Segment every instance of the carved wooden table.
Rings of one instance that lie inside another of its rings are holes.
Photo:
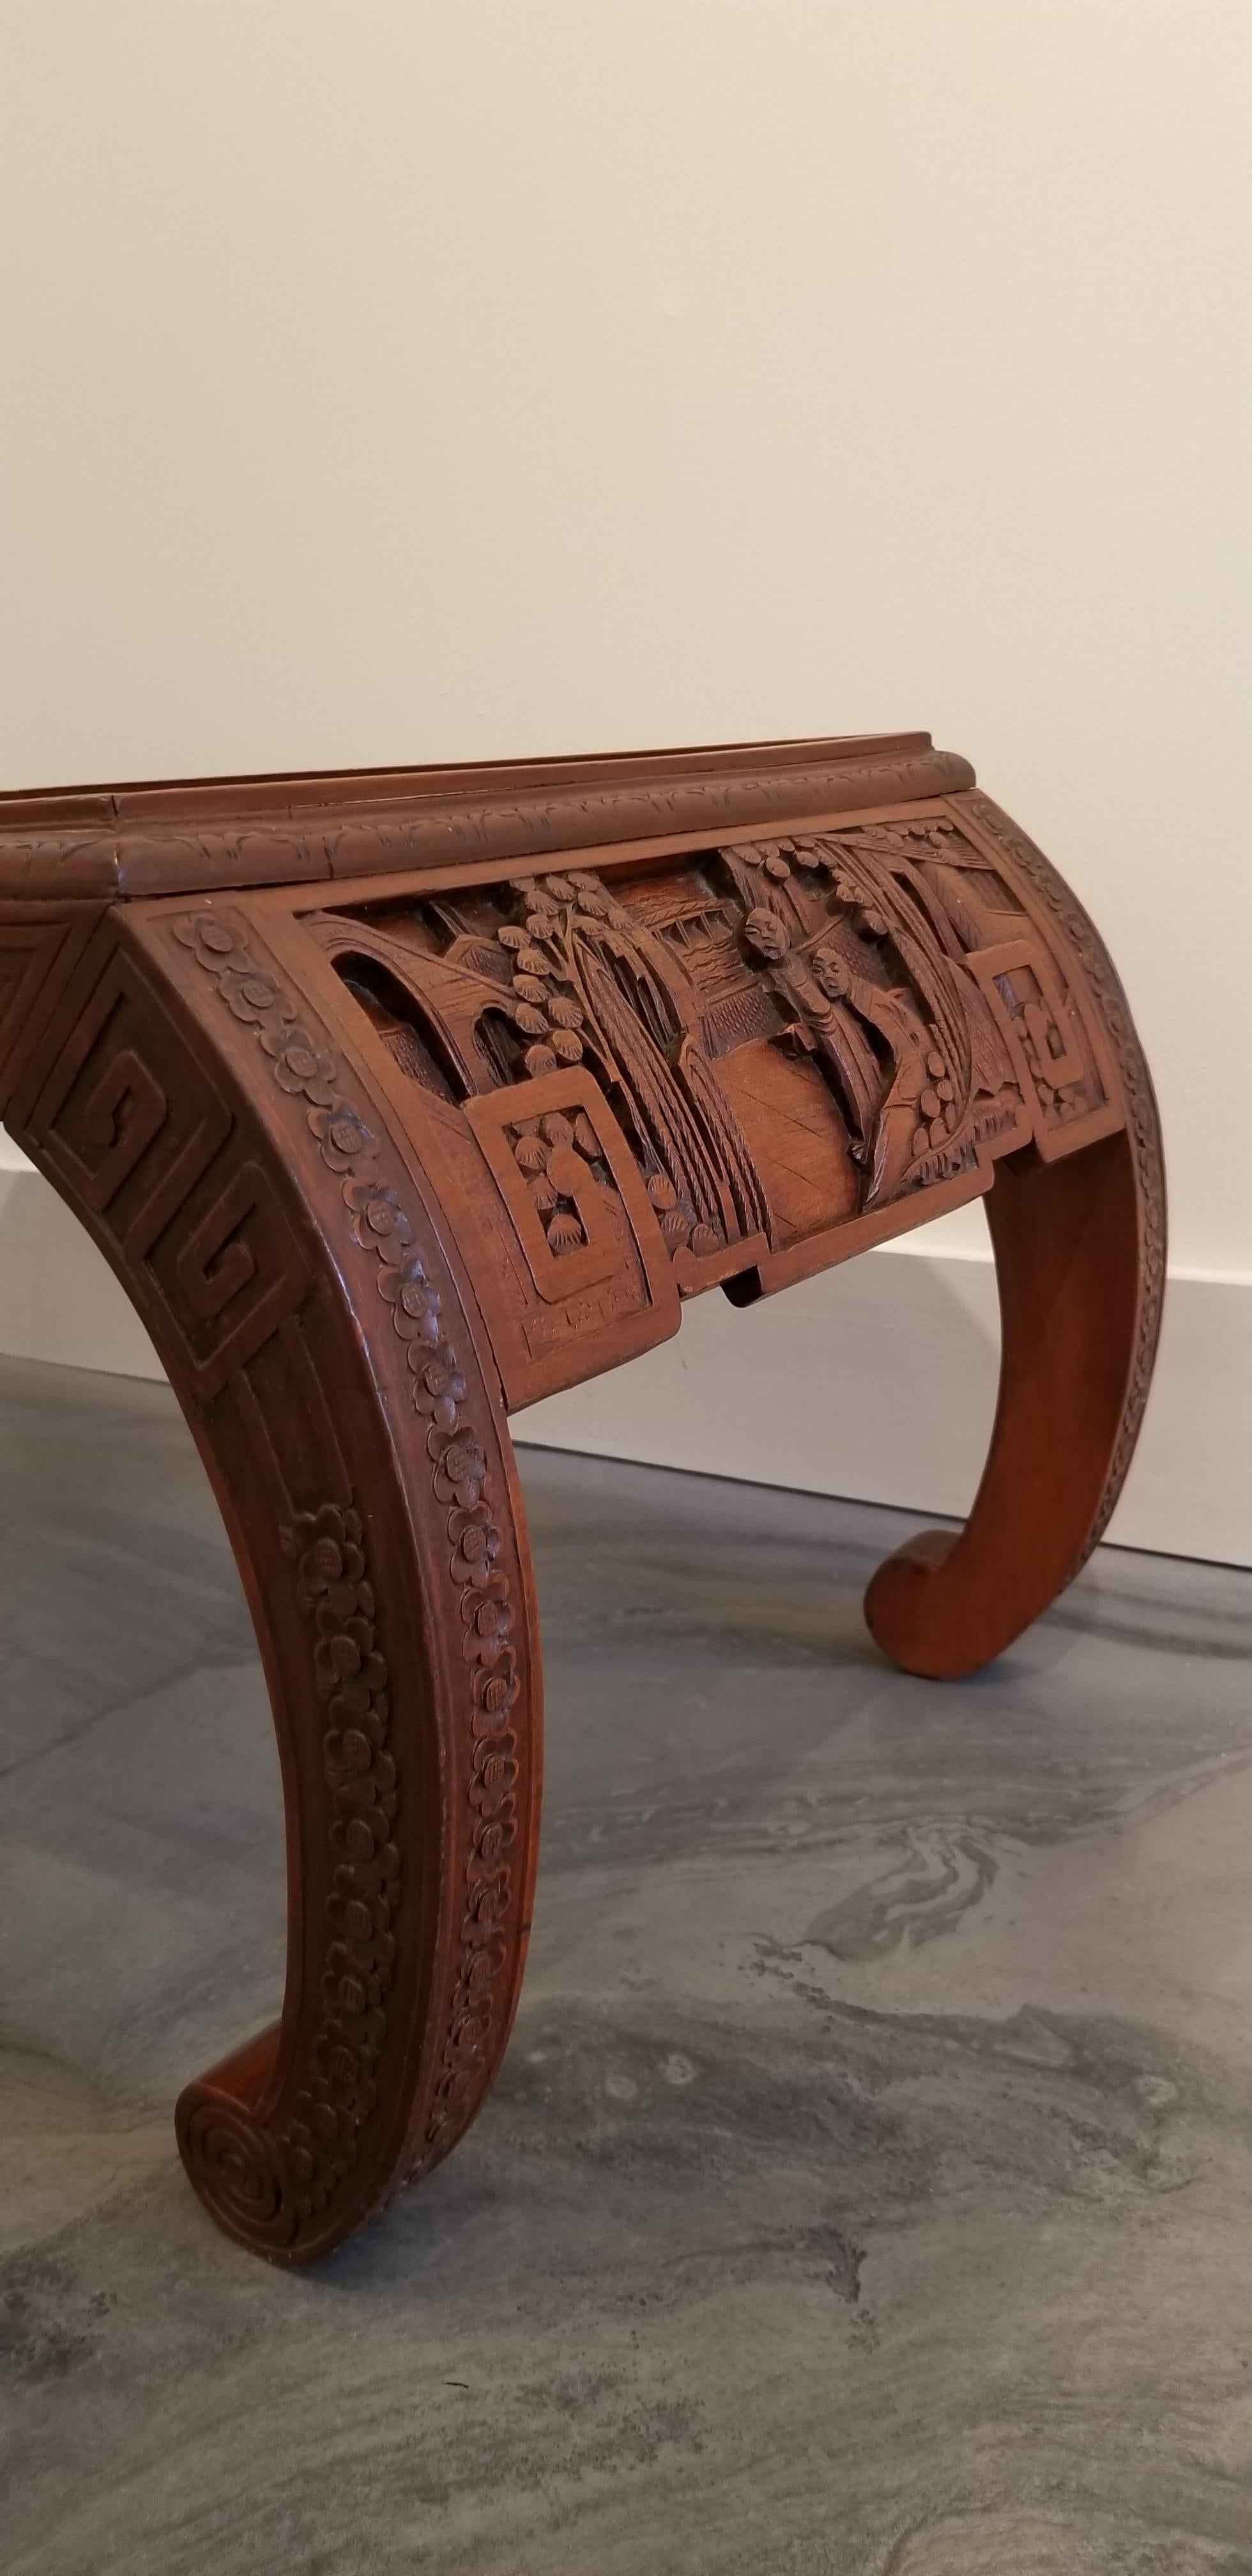
[[[0,1116],[109,1257],[155,1341],[212,1477],[254,1618],[281,1749],[290,1871],[284,2019],[187,2087],[177,2107],[179,2146],[196,2191],[229,2234],[276,2262],[316,2258],[449,2151],[480,2105],[505,2045],[522,1977],[538,1839],[540,1675],[531,1571],[506,1414],[648,1348],[677,1330],[683,1298],[717,1285],[741,1305],[986,1192],[1004,1322],[1000,1397],[986,1471],[961,1535],[922,1534],[878,1570],[866,1602],[874,1637],[908,1671],[955,1677],[1000,1652],[1073,1576],[1102,1532],[1131,1457],[1153,1363],[1163,1277],[1164,1207],[1156,1106],[1122,991],[1097,933],[1043,855],[979,792],[966,763],[913,734],[491,768],[229,781],[0,799]],[[838,1352],[825,1400],[837,1449]]]

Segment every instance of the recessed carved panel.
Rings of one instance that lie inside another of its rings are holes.
[[[573,1345],[595,1365],[597,1340],[610,1336],[620,1357],[648,1348],[678,1328],[679,1293],[663,1231],[665,1186],[654,1181],[651,1194],[592,1074],[581,1064],[465,1102],[465,1118],[488,1166],[512,1226],[525,1269],[522,1289],[496,1323],[497,1354],[515,1406],[569,1383],[568,1353]]]

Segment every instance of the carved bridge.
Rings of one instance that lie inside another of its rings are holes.
[[[1164,1265],[1164,1203],[1156,1107],[1122,992],[1098,935],[1049,863],[975,787],[967,765],[915,735],[488,768],[253,780],[0,798],[0,1116],[106,1252],[154,1338],[212,1476],[258,1630],[282,1756],[288,1831],[290,1951],[284,2020],[186,2089],[177,2113],[190,2178],[226,2230],[280,2263],[317,2257],[446,2152],[474,2116],[502,2054],[522,1977],[539,1824],[539,1661],[530,1565],[505,1415],[672,1335],[685,1298],[717,1285],[741,1305],[984,1193],[1002,1292],[1002,1387],[986,1472],[962,1534],[923,1534],[878,1571],[866,1601],[874,1637],[907,1670],[955,1677],[1001,1651],[1075,1573],[1102,1532],[1129,1464],[1153,1365]]]

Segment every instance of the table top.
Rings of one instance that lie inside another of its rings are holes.
[[[933,748],[929,733],[913,732],[704,746],[556,759],[67,787],[0,795],[0,902],[80,898],[121,900],[226,887],[340,879],[437,866],[761,826],[789,828],[801,820],[949,793],[975,783],[969,762]]]

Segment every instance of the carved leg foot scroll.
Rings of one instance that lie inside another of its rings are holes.
[[[1058,1163],[1029,1152],[999,1165],[986,1205],[1000,1295],[1000,1396],[982,1481],[964,1530],[922,1530],[881,1567],[866,1593],[866,1618],[878,1646],[906,1671],[950,1681],[999,1655],[1074,1579],[1105,1532],[1137,1443],[1157,1351],[1164,1285],[1164,1161],[1152,1080],[1108,952],[1056,869],[988,798],[970,795],[965,804],[1013,860],[1083,963],[1120,1094],[1124,1128]]]
[[[221,2227],[256,2252],[288,2265],[323,2254],[452,2146],[482,2101],[506,2040],[521,1976],[529,1917],[539,1778],[538,1677],[529,1565],[498,1381],[436,1203],[338,1033],[321,1023],[247,920],[225,905],[104,922],[9,1114],[17,1133],[113,1261],[155,1338],[213,1480],[250,1602],[271,1693],[284,1777],[290,1895],[284,2017],[186,2089],[177,2107],[178,2142],[193,2185]]]
[[[988,1459],[969,1519],[961,1533],[920,1532],[880,1568],[866,1592],[865,1614],[875,1640],[903,1669],[940,1679],[969,1674],[1005,1649],[1078,1573],[1104,1532],[1131,1463],[1149,1390],[1160,1328],[1166,1252],[1165,1184],[1159,1116],[1148,1070],[1122,989],[1103,942],[1050,862],[991,801],[976,794],[964,803],[1013,861],[1082,964],[1100,1020],[1125,1125],[1063,1160],[1044,1159],[1033,1149],[1000,1165],[986,1203],[997,1272],[1002,1334],[999,1394]]]
[[[1131,1141],[1124,1130],[1063,1162],[1000,1166],[987,1204],[1003,1318],[1000,1390],[989,1456],[969,1520],[960,1533],[921,1531],[879,1569],[866,1594],[866,1620],[882,1649],[907,1671],[942,1679],[968,1674],[1004,1650],[1074,1577],[1100,1538],[1124,1481],[1147,1392],[1158,1325],[1162,1248],[1150,1230]]]

